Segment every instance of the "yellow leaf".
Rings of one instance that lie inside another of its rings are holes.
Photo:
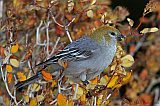
[[[121,63],[122,61],[121,65],[125,67],[131,67],[132,66],[134,62],[134,58],[130,55],[127,55],[121,58]]]
[[[117,88],[119,88],[123,85],[121,84],[116,84],[113,88],[113,89]]]
[[[53,79],[51,87],[53,87],[58,83],[56,82],[58,81],[54,80]]]
[[[99,86],[100,85],[106,85],[108,81],[109,80],[105,78],[107,77],[103,76],[100,80]]]
[[[157,32],[159,29],[155,27],[151,28],[145,28],[141,31],[139,32],[143,34],[146,33],[153,32]]]
[[[78,87],[77,95],[80,96],[82,96],[84,92],[83,89],[84,88]],[[74,91],[76,90],[76,86],[73,87]]]
[[[102,105],[103,106],[107,106],[110,102],[110,100],[106,100]]]
[[[117,65],[118,64],[115,64],[111,66],[111,70],[115,70],[115,69]]]
[[[44,95],[37,95],[36,97],[38,102],[42,102],[44,99]]]
[[[37,100],[37,98],[33,98],[33,100],[32,98],[29,104],[29,106],[37,106],[38,105]]]
[[[16,53],[18,50],[19,46],[20,45],[16,44],[12,46],[11,49],[11,53]]]
[[[97,106],[101,106],[101,102],[102,102],[103,95],[99,95],[97,99]]]
[[[126,73],[128,74],[122,79],[122,83],[124,84],[128,83],[132,76],[132,69],[131,71]]]
[[[71,12],[73,10],[74,4],[73,0],[68,0],[68,11]]]
[[[133,26],[134,22],[132,19],[128,18],[127,17],[127,21],[128,21],[130,26]]]
[[[66,96],[62,95],[63,94],[58,94],[57,99],[58,106],[66,106],[67,100]]]
[[[40,90],[40,85],[36,83],[34,83],[32,87],[32,91],[36,91],[36,92]]]
[[[27,94],[24,98],[24,100],[27,104],[29,101],[29,96]]]
[[[18,7],[20,4],[20,0],[13,0],[13,5],[14,7]]]
[[[12,66],[7,64],[6,67],[6,71],[8,72],[12,72]]]
[[[20,72],[17,72],[17,76],[20,82],[21,81],[25,81],[26,79],[26,75],[25,77],[24,73]]]
[[[118,80],[118,76],[113,76],[109,83],[108,82],[107,88],[112,88],[116,85]]]
[[[96,2],[96,0],[92,0],[91,5],[94,5]]]
[[[13,75],[11,73],[7,73],[7,79],[9,84],[10,84],[13,78]]]
[[[19,67],[19,61],[16,59],[10,59],[10,61],[11,65],[15,67]]]
[[[41,72],[43,76],[43,78],[47,81],[51,81],[53,79],[51,74],[47,72],[44,70],[41,71]]]
[[[88,10],[87,13],[87,15],[89,18],[93,18],[93,11],[92,10]]]

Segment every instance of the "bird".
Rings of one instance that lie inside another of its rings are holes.
[[[57,54],[54,55],[50,58],[45,61],[38,64],[35,66],[43,66],[47,67],[51,65],[53,65],[55,68],[54,72],[59,70],[61,69],[65,70],[62,73],[74,82],[76,83],[82,81],[83,82],[93,79],[97,76],[101,74],[103,71],[105,69],[110,65],[115,55],[117,47],[117,41],[121,41],[125,38],[116,27],[104,25],[94,30],[91,34],[87,36],[85,35],[69,44],[62,50]],[[16,89],[19,89],[36,81],[40,79],[42,79],[42,74],[40,70],[37,74],[26,80],[21,82],[19,82],[15,85]],[[61,64],[60,66],[59,61],[63,61],[67,62],[67,66],[65,69]]]

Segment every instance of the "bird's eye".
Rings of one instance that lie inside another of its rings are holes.
[[[109,32],[109,35],[113,37],[117,36],[116,35],[116,33],[114,32]]]
[[[117,35],[113,32],[111,32],[109,33],[113,36]]]

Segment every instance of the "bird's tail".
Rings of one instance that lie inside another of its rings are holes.
[[[22,88],[30,84],[31,84],[36,81],[42,78],[42,76],[41,72],[38,72],[37,74],[26,80],[21,82],[18,82],[15,86],[15,87],[17,90]]]

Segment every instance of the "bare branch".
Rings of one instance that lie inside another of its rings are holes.
[[[52,57],[50,56],[54,53],[57,46],[60,40],[60,37],[58,37],[52,50],[48,57]]]
[[[70,42],[72,42],[72,39],[70,34],[68,30],[68,26],[65,26],[65,30]]]
[[[0,64],[1,69],[1,73],[2,79],[5,85],[7,91],[9,95],[14,101],[17,106],[18,104],[18,103],[15,96],[13,95],[12,94],[9,89],[7,81],[7,73],[6,71],[4,75],[3,71],[2,64]]]
[[[47,45],[43,43],[41,43],[40,33],[40,29],[43,23],[42,19],[39,25],[36,30],[36,45],[43,46]]]
[[[54,22],[58,25],[63,28],[65,28],[65,31],[71,43],[72,41],[72,39],[70,34],[68,30],[68,28],[71,24],[72,23],[73,23],[76,18],[73,18],[67,25],[63,25],[57,22],[51,11],[50,12],[51,16]]]
[[[46,50],[47,56],[48,58],[49,56],[49,28],[48,30],[50,22],[48,20],[46,24],[45,22],[46,29],[46,33],[47,39],[46,46],[47,52]]]
[[[2,18],[3,14],[3,0],[0,0],[0,18]]]
[[[140,49],[143,44],[146,37],[144,34],[143,36],[137,44],[134,52],[131,53],[131,54],[133,57],[135,53]]]

